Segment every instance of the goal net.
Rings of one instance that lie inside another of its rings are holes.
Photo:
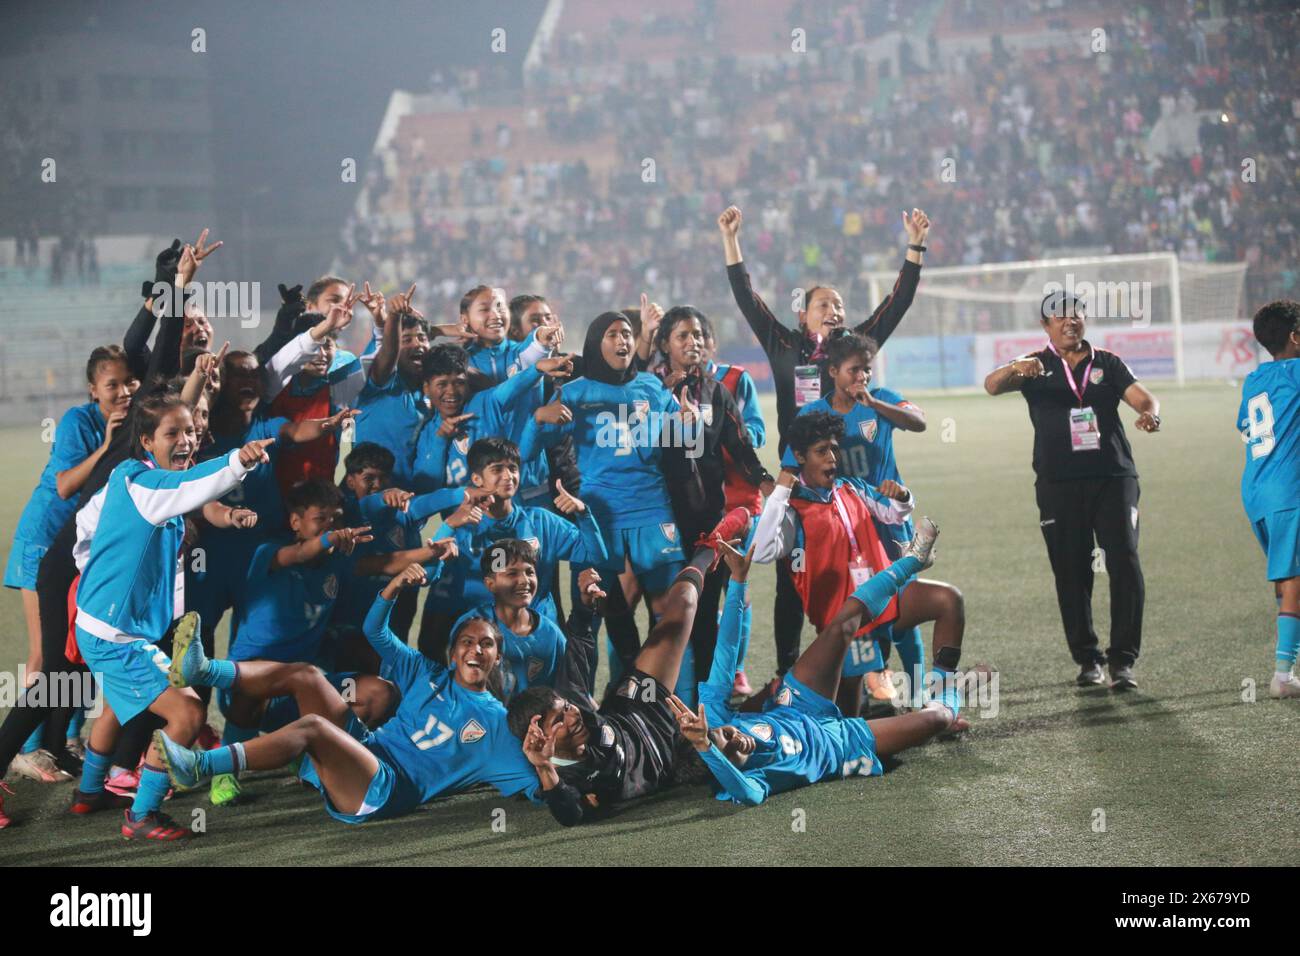
[[[1187,263],[1170,253],[1066,258],[973,266],[925,268],[914,301],[878,361],[878,379],[898,389],[964,388],[979,385],[991,369],[1017,356],[1042,348],[1046,339],[1037,315],[1043,296],[1058,289],[1078,295],[1086,304],[1089,342],[1121,356],[1140,379],[1184,381],[1194,379],[1237,378],[1254,368],[1259,360],[1247,318],[1242,316],[1246,263]],[[880,272],[869,275],[873,308],[891,289],[897,274]]]

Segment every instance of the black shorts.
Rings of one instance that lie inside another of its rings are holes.
[[[618,726],[624,735],[627,749],[623,799],[641,795],[654,789],[671,777],[679,731],[675,715],[667,701],[672,691],[653,677],[638,669],[633,669],[620,677],[617,683],[611,684],[600,710],[601,715]]]

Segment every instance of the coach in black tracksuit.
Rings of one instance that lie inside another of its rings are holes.
[[[804,292],[804,310],[799,312],[799,327],[793,330],[779,322],[752,287],[739,247],[740,210],[732,205],[717,220],[722,233],[729,281],[737,304],[766,355],[772,370],[777,400],[778,453],[785,454],[785,432],[802,406],[831,393],[823,343],[846,328],[846,314],[840,295],[831,287],[815,287]],[[924,243],[930,224],[923,211],[914,209],[903,217],[909,241],[906,257],[893,288],[868,319],[851,329],[859,335],[871,336],[880,347],[898,326],[911,303],[919,283]],[[777,587],[774,618],[778,673],[784,673],[798,659],[804,612],[785,561],[777,565]]]
[[[1103,684],[1102,663],[1109,663],[1112,690],[1136,687],[1131,668],[1139,655],[1144,601],[1144,581],[1138,554],[1138,476],[1117,407],[1122,400],[1140,413],[1135,426],[1150,433],[1159,430],[1159,402],[1135,377],[1119,355],[1092,347],[1085,339],[1084,303],[1059,291],[1044,298],[1039,312],[1049,346],[997,369],[988,375],[984,386],[991,396],[1018,389],[1024,395],[1034,429],[1033,463],[1041,527],[1053,571],[1061,616],[1071,654],[1081,669],[1076,682],[1081,686]],[[1091,605],[1095,541],[1101,550],[1110,580],[1111,626],[1109,650],[1103,655],[1092,622]]]

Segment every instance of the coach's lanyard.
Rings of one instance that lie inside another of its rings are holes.
[[[846,509],[839,496],[839,488],[835,487],[832,491],[832,499],[838,514],[847,534],[851,553],[851,561],[856,564],[860,561],[860,552],[856,539],[856,535]]]
[[[1062,362],[1067,383],[1072,392],[1078,400],[1080,408],[1084,407],[1084,394],[1089,382],[1089,377],[1095,358],[1095,350],[1090,348],[1090,357],[1084,373],[1084,382],[1081,387],[1076,384],[1071,368],[1064,358],[1049,341],[1048,347]]]

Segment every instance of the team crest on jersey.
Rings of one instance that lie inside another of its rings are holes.
[[[860,430],[863,437],[868,441],[874,441],[878,431],[878,422],[874,419],[860,422]]]
[[[666,523],[662,523],[659,525],[664,536],[668,541],[672,542],[676,540],[677,530],[676,525],[671,522]]]
[[[535,657],[527,658],[527,674],[530,681],[535,680],[542,671],[545,663],[540,659]]]
[[[520,370],[518,364],[512,364],[507,367],[507,377],[512,377],[517,374]]]
[[[1100,368],[1093,368],[1089,374],[1089,379],[1091,383],[1095,385],[1101,383],[1104,377],[1104,370]]]
[[[702,420],[706,427],[712,426],[713,422],[713,407],[711,403],[701,403],[699,407]]]
[[[335,574],[328,575],[323,584],[323,592],[328,599],[333,600],[337,598],[339,590],[339,581]]]
[[[462,727],[459,735],[460,741],[465,744],[472,744],[483,738],[486,734],[485,730],[476,720],[472,719]]]
[[[639,689],[639,683],[636,678],[632,677],[626,680],[620,687],[618,691],[618,695],[628,699],[635,698]]]
[[[540,542],[538,538],[534,537],[521,539],[533,547],[536,551],[540,552]]]
[[[615,734],[612,726],[608,724],[604,724],[601,728],[601,744],[606,747],[611,746],[615,738]]]
[[[632,403],[632,418],[637,419],[647,417],[650,409],[649,401],[645,400],[634,400]]]
[[[765,742],[769,742],[772,738],[773,732],[771,725],[764,723],[759,723],[754,725],[750,729],[751,735]]]
[[[776,701],[779,706],[789,706],[792,699],[790,688],[783,684],[776,696]]]
[[[454,439],[454,444],[457,450],[463,455],[467,455],[470,445],[470,441],[468,435]]]

